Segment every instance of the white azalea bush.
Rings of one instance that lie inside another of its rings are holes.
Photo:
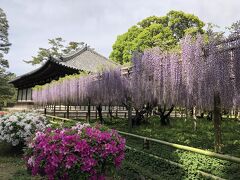
[[[30,113],[18,112],[16,113],[8,114],[1,117],[0,118],[0,142],[5,142],[10,143],[14,146],[16,146],[20,144],[26,144],[31,138],[35,133],[37,131],[44,131],[47,127],[51,127],[46,118],[46,117],[37,113]]]

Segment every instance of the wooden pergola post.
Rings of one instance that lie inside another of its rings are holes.
[[[215,152],[221,152],[222,142],[221,124],[221,101],[220,97],[219,92],[215,92],[214,95],[214,101],[213,118],[215,134]]]
[[[53,112],[54,117],[56,114],[56,105],[54,103]]]
[[[67,106],[67,117],[69,120],[69,103]]]

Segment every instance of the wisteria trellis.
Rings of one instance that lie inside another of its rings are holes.
[[[207,45],[208,54],[204,53],[203,49],[206,49],[203,36],[198,35],[195,41],[190,35],[181,40],[181,53],[176,53],[162,52],[159,48],[155,48],[147,50],[142,54],[136,54],[133,58],[133,66],[130,77],[122,76],[119,68],[105,71],[95,75],[67,77],[58,81],[39,87],[35,87],[33,91],[33,98],[34,102],[42,105],[51,104],[68,104],[77,105],[86,104],[86,101],[89,97],[94,105],[100,102],[104,105],[110,104],[115,105],[120,104],[125,101],[125,98],[131,96],[133,105],[136,109],[140,109],[144,104],[149,103],[158,102],[155,104],[164,104],[168,106],[173,105],[183,107],[191,107],[195,106],[201,109],[206,109],[211,110],[213,106],[213,92],[217,90],[220,94],[222,102],[222,107],[226,109],[238,108],[240,104],[239,98],[240,92],[240,48],[236,45],[240,45],[240,39],[235,41],[235,48],[227,50],[223,49],[228,47],[218,46],[212,42]]]

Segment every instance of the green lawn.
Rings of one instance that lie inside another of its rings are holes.
[[[22,154],[18,152],[16,152],[16,150],[7,144],[5,143],[0,143],[0,179],[3,180],[38,180],[41,178],[37,177],[33,178],[27,173],[25,164],[22,158]]]
[[[240,179],[240,165],[238,164],[190,152],[176,149],[171,147],[155,143],[150,143],[150,149],[144,151],[148,153],[154,154],[162,158],[170,160],[184,165],[185,171],[178,170],[171,168],[169,164],[161,163],[166,165],[162,167],[159,164],[159,160],[152,159],[143,154],[129,153],[132,155],[127,155],[127,160],[135,164],[140,165],[157,175],[173,177],[175,179],[193,179],[191,178],[203,179],[195,175],[197,169],[226,179]],[[212,151],[214,150],[214,131],[212,123],[205,119],[199,119],[197,131],[193,130],[192,120],[190,119],[184,122],[184,119],[178,118],[172,118],[170,127],[161,127],[158,117],[152,117],[147,121],[149,122],[133,128],[132,133],[167,141],[170,142],[205,149]],[[235,121],[224,119],[222,123],[223,135],[223,141],[224,145],[223,149],[223,153],[240,157],[240,123]],[[122,119],[117,119],[116,122],[107,121],[106,124],[110,127],[118,130],[127,131],[127,121]],[[126,136],[127,142],[126,144],[139,150],[143,150],[143,140]]]
[[[148,119],[148,123],[143,124],[139,126],[133,128],[132,133],[167,141],[170,142],[199,148],[203,149],[207,149],[213,151],[214,149],[214,134],[213,123],[205,119],[198,119],[197,127],[197,131],[193,131],[193,121],[189,118],[186,123],[183,118],[171,118],[171,127],[165,127],[161,126],[158,117],[152,117]],[[240,157],[240,123],[232,120],[224,119],[222,122],[223,142],[224,146],[223,147],[223,153],[232,155]],[[107,119],[106,125],[111,128],[124,131],[128,131],[127,127],[127,121],[123,119],[118,119],[111,122]]]

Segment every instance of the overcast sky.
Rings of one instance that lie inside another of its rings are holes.
[[[18,75],[23,74],[31,70],[36,68],[36,66],[32,66],[23,62],[24,58],[26,61],[36,54],[39,47],[48,47],[48,39],[57,37],[61,37],[67,41],[71,41],[86,42],[98,52],[107,57],[108,57],[112,49],[112,45],[116,39],[117,35],[124,33],[130,27],[142,19],[149,16],[155,15],[160,16],[164,15],[171,10],[180,10],[197,15],[203,22],[211,22],[222,27],[228,26],[235,21],[240,20],[240,0],[67,0],[0,0],[0,6],[6,13],[10,28],[9,31],[9,39],[12,44],[9,53],[6,57],[10,60],[10,70]]]

